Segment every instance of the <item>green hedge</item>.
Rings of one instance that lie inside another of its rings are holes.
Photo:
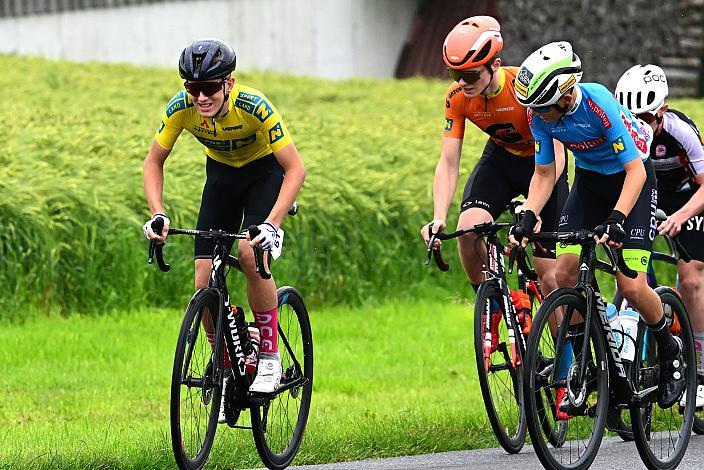
[[[0,55],[5,95],[0,136],[0,246],[0,318],[20,318],[32,311],[97,312],[140,305],[182,306],[192,291],[192,241],[173,237],[165,250],[173,269],[166,275],[145,264],[147,243],[140,231],[149,214],[143,195],[142,164],[167,101],[182,86],[176,70],[114,65],[69,63]],[[301,213],[285,222],[286,238],[283,259],[274,266],[278,282],[296,285],[312,303],[359,303],[395,296],[413,295],[428,282],[467,292],[466,283],[452,246],[445,250],[454,268],[448,276],[423,266],[424,250],[419,234],[420,226],[432,217],[432,177],[438,158],[446,82],[426,79],[325,81],[261,72],[236,75],[238,80],[263,91],[282,113],[306,164],[308,177],[299,199]],[[167,162],[164,201],[173,226],[191,227],[195,224],[204,178],[204,154],[198,141],[184,132]],[[463,184],[486,138],[474,128],[467,134],[459,189]],[[701,122],[703,117],[696,101],[683,102],[681,108]],[[451,224],[456,220],[457,205],[451,207]]]

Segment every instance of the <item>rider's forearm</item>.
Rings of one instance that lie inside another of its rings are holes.
[[[144,163],[144,189],[148,205],[152,215],[156,213],[164,213],[162,198],[164,177],[163,170],[163,162],[161,163],[147,158]]]
[[[704,186],[700,186],[697,190],[687,202],[687,203],[683,206],[677,211],[683,218],[687,220],[696,215],[700,214],[704,209]]]
[[[622,190],[614,208],[623,214],[627,217],[633,208],[642,190],[647,177],[645,168],[642,163],[638,162],[635,164],[626,166],[626,176],[624,181]]]
[[[456,189],[459,170],[458,166],[455,166],[445,158],[441,158],[436,168],[435,176],[433,186],[434,208],[434,219],[440,219],[445,220]]]
[[[285,174],[285,177],[276,202],[269,215],[266,219],[277,227],[281,227],[283,221],[296,199],[305,179],[306,171],[304,167],[300,165],[287,170]]]
[[[530,183],[528,197],[523,205],[523,209],[533,211],[536,215],[540,213],[552,194],[555,183],[556,167],[555,163],[547,165],[537,165]]]
[[[566,166],[566,157],[565,147],[563,143],[554,139],[553,138],[553,143],[555,159],[555,183],[557,183],[563,172],[563,171],[567,171]]]

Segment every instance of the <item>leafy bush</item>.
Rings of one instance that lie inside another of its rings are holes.
[[[6,94],[2,115],[0,174],[0,318],[21,318],[31,311],[97,312],[140,305],[182,306],[192,291],[192,241],[172,238],[165,251],[174,268],[167,276],[145,264],[147,244],[140,231],[149,214],[143,195],[142,166],[165,104],[182,86],[176,70],[114,65],[68,63],[0,55]],[[449,276],[423,266],[424,250],[418,229],[432,217],[432,180],[439,153],[446,82],[426,79],[325,81],[262,72],[237,74],[237,80],[263,91],[282,113],[306,164],[309,176],[299,198],[301,213],[285,222],[286,240],[283,256],[274,269],[278,282],[297,285],[311,303],[357,303],[395,296],[413,295],[429,283],[467,292],[467,284],[452,245],[444,250],[454,267]],[[204,155],[200,144],[185,131],[166,163],[164,201],[173,226],[190,227],[195,225],[204,178]],[[466,133],[460,190],[486,139],[481,132],[473,128]],[[679,107],[701,123],[703,116],[697,101],[683,101]],[[450,209],[450,225],[456,220],[457,204]]]

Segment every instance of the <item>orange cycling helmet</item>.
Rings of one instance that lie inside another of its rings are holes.
[[[462,21],[453,28],[446,38],[443,47],[443,59],[447,66],[455,70],[462,70],[483,65],[489,61],[503,49],[503,41],[500,31],[500,26],[497,20],[490,16],[473,16]]]

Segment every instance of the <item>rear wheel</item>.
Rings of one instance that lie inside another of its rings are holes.
[[[566,469],[587,468],[593,461],[598,451],[604,431],[608,401],[608,372],[604,341],[596,318],[592,316],[590,331],[586,332],[588,338],[587,349],[583,349],[584,331],[565,327],[578,312],[586,312],[585,298],[575,289],[558,289],[545,299],[534,319],[526,351],[524,389],[526,418],[532,442],[539,458],[544,467],[552,469]],[[568,396],[569,407],[560,411],[568,413],[569,419],[559,421],[555,404],[558,390]],[[547,426],[555,430],[566,425],[566,438],[556,445],[548,439],[550,435],[544,432]],[[580,377],[580,362],[585,355],[586,363],[584,375]],[[555,338],[550,328],[551,324],[560,325]]]
[[[636,349],[634,377],[636,388],[641,393],[647,393],[644,404],[640,407],[631,409],[631,417],[636,445],[642,460],[649,469],[674,469],[683,457],[689,441],[694,419],[696,387],[696,375],[692,331],[685,307],[676,291],[667,287],[658,287],[656,291],[660,297],[671,332],[682,339],[684,347],[684,360],[687,366],[684,372],[687,382],[687,388],[684,395],[687,404],[681,407],[679,399],[671,408],[665,409],[660,408],[657,403],[657,390],[659,378],[659,354],[657,345],[649,331],[645,334],[644,339],[636,345]]]
[[[292,462],[301,444],[306,426],[311,403],[313,379],[313,347],[311,327],[306,307],[300,294],[293,287],[283,287],[277,290],[279,309],[279,350],[283,374],[279,391],[251,408],[252,425],[253,435],[258,452],[264,464],[271,469],[283,469]]]
[[[216,292],[205,289],[197,292],[191,300],[185,314],[178,338],[172,374],[170,415],[172,446],[176,462],[180,469],[189,470],[200,470],[205,464],[212,446],[218,422],[218,415],[221,401],[223,361],[222,353],[215,355],[203,329],[203,315],[218,311],[219,298]],[[219,325],[216,329],[216,351],[223,351],[223,337]]]
[[[523,409],[522,386],[523,351],[521,339],[520,325],[510,315],[516,341],[512,346],[509,339],[509,329],[504,316],[504,302],[502,292],[494,282],[484,282],[477,292],[474,315],[474,342],[478,376],[487,414],[493,430],[501,446],[509,453],[518,453],[524,445],[526,430],[525,414]]]

